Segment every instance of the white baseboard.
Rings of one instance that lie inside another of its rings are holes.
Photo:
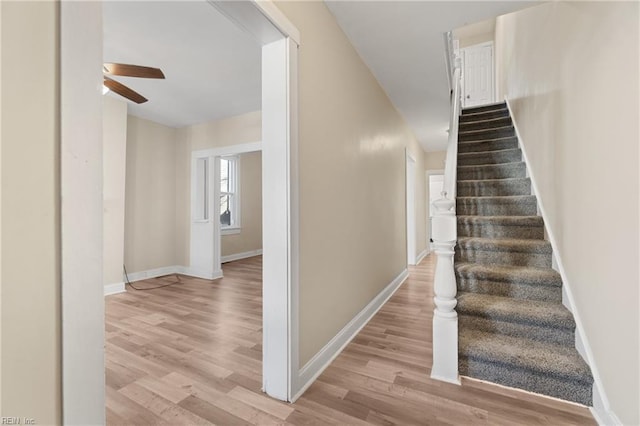
[[[607,400],[600,395],[598,388],[594,383],[593,390],[593,407],[588,408],[599,426],[622,426],[623,424],[613,411],[611,410]]]
[[[213,271],[206,271],[184,266],[175,265],[143,271],[128,273],[128,278],[130,282],[134,282],[173,274],[181,274],[199,278],[211,280],[214,279],[221,278],[223,275],[221,270]]]
[[[158,277],[178,273],[180,266],[170,266],[158,268],[142,271],[136,272],[132,272],[128,273],[125,279],[127,279],[127,277],[130,282],[134,282]]]
[[[221,263],[224,263],[256,256],[261,255],[262,255],[263,250],[261,249],[257,249],[259,250],[255,250],[224,256],[221,257]]]
[[[336,335],[310,360],[300,369],[297,382],[299,384],[297,393],[293,397],[291,402],[295,402],[342,351],[388,300],[408,277],[408,271],[405,269],[390,283],[361,311]]]
[[[108,284],[104,286],[104,294],[105,296],[112,295],[125,292],[126,291],[124,282],[119,282],[121,283],[116,283]]]
[[[181,266],[176,272],[177,273],[189,276],[208,280],[212,280],[222,278],[223,274],[222,270],[211,271],[199,270],[195,268]]]
[[[536,178],[534,174],[515,118],[511,116],[514,128],[527,170],[527,174],[531,181],[532,195],[537,196],[538,211],[543,220],[547,238],[552,248],[553,255],[552,259],[553,267],[560,275],[563,283],[562,294],[562,303],[573,315],[576,326],[575,332],[576,338],[575,348],[590,368],[594,380],[593,387],[593,406],[590,410],[600,425],[616,425],[621,423],[610,407],[598,369],[596,365],[594,356],[584,330],[584,326],[576,306],[572,291],[572,286],[565,271],[554,232],[548,226],[546,210],[543,202],[540,198]],[[505,100],[510,114],[511,115],[512,107],[510,100],[505,96]]]
[[[418,265],[429,253],[428,247],[427,247],[420,253],[418,255],[416,259],[416,265]]]

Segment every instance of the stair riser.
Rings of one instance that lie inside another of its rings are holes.
[[[554,287],[539,285],[531,285],[516,283],[482,280],[464,277],[457,275],[458,291],[478,293],[506,297],[511,297],[517,299],[525,299],[532,300],[556,302],[560,303],[562,299],[562,292],[561,287]]]
[[[471,248],[461,248],[456,245],[455,254],[455,261],[464,262],[470,262],[488,265],[497,265],[518,266],[544,268],[551,268],[552,265],[551,254],[547,253],[522,252],[500,251],[479,250]]]
[[[466,153],[458,155],[458,166],[466,166],[481,165],[498,164],[520,162],[522,158],[521,149],[511,149],[513,150],[493,151],[478,153]]]
[[[470,121],[460,122],[459,127],[460,132],[475,130],[489,129],[494,128],[503,127],[512,125],[512,121],[510,116],[507,116],[498,118]]]
[[[544,239],[544,230],[543,226],[513,226],[492,224],[462,223],[458,222],[457,231],[458,237],[500,238],[535,239]]]
[[[480,142],[470,142],[460,143],[458,146],[458,153],[479,152],[492,151],[510,149],[514,149],[518,148],[518,143],[517,138],[513,137],[514,138],[506,138]]]
[[[468,199],[464,200],[458,199],[456,205],[456,211],[458,215],[470,215],[493,216],[532,216],[537,214],[537,205],[533,196],[533,201],[521,202],[500,202],[475,198]]]
[[[573,347],[575,343],[574,329],[556,328],[527,324],[523,324],[516,322],[486,318],[467,313],[462,309],[457,309],[459,316],[459,327],[467,329],[475,329],[487,332],[527,339],[531,339],[543,342],[550,342],[568,347]]]
[[[460,142],[480,141],[500,138],[511,137],[515,137],[515,131],[513,127],[505,127],[501,128],[495,128],[478,131],[459,133],[458,140]]]
[[[586,383],[570,379],[557,378],[534,373],[536,378],[532,381],[532,372],[508,365],[491,363],[480,360],[470,359],[462,355],[459,360],[459,371],[461,375],[468,376],[500,384],[505,386],[518,388],[586,405],[592,405],[592,383]]]
[[[465,168],[458,168],[457,173],[457,180],[474,180],[495,179],[524,178],[526,175],[526,168],[524,162],[518,162],[516,163],[488,166]]]
[[[530,180],[525,178],[525,179],[514,180],[482,181],[478,182],[458,181],[457,186],[457,195],[461,197],[501,196],[531,195],[531,184]]]

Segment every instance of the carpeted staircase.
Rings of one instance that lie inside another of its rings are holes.
[[[562,304],[562,279],[552,267],[552,247],[544,238],[544,223],[538,213],[536,197],[531,195],[531,184],[507,107],[503,104],[466,109],[460,117],[457,182],[457,210],[458,238],[455,257],[455,267],[458,286],[459,342],[459,364],[460,374],[588,405],[592,404],[592,376],[589,368],[575,348],[575,323],[572,315]]]

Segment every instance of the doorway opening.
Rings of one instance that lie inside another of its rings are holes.
[[[416,265],[416,213],[416,197],[415,190],[416,186],[415,177],[415,173],[416,163],[414,158],[408,153],[406,155],[406,208],[407,216],[406,220],[407,226],[407,265]]]
[[[443,186],[444,182],[444,174],[442,170],[431,170],[426,173],[427,180],[426,185],[427,191],[426,198],[428,201],[427,212],[427,241],[428,250],[430,251],[434,249],[433,242],[432,218],[433,218],[435,211],[432,207],[432,203],[442,197]]]
[[[62,265],[62,377],[63,423],[104,424],[105,406],[104,351],[104,289],[102,285],[87,285],[87,281],[102,283],[102,225],[103,201],[101,196],[102,174],[102,61],[102,7],[101,3],[69,2],[60,7],[61,55],[61,167],[63,194],[61,237],[63,250]],[[249,34],[260,44],[262,53],[263,186],[267,206],[263,220],[271,226],[263,235],[263,248],[265,255],[262,280],[265,311],[261,326],[264,330],[262,382],[259,387],[271,396],[283,400],[289,400],[296,391],[297,367],[297,309],[297,217],[298,213],[297,178],[297,50],[299,35],[296,29],[271,2],[220,2],[210,1],[211,5]],[[161,358],[169,355],[157,353],[148,355]]]

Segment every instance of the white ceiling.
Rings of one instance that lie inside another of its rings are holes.
[[[147,103],[138,105],[128,101],[130,114],[175,127],[190,125],[258,110],[261,106],[261,47],[246,33],[239,29],[204,0],[192,1],[144,1],[138,2],[104,1],[104,62],[116,62],[158,67],[164,71],[166,80],[113,77],[150,99]],[[427,151],[443,150],[446,144],[449,108],[442,33],[460,27],[529,6],[535,2],[502,1],[498,2],[468,1],[326,1],[344,31]]]
[[[329,8],[337,19],[339,24],[415,134],[426,151],[445,150],[447,136],[449,108],[449,91],[445,67],[443,33],[450,30],[527,7],[537,3],[533,1],[504,1],[498,2],[470,1],[325,1]]]
[[[149,66],[161,68],[166,76],[165,80],[113,77],[149,99],[147,103],[139,105],[128,101],[129,113],[173,127],[181,127],[258,110],[261,108],[261,49],[257,42],[219,13],[213,6],[202,0],[177,2],[155,1],[136,2],[108,1],[103,3],[104,61]],[[123,99],[116,94],[108,94]]]

